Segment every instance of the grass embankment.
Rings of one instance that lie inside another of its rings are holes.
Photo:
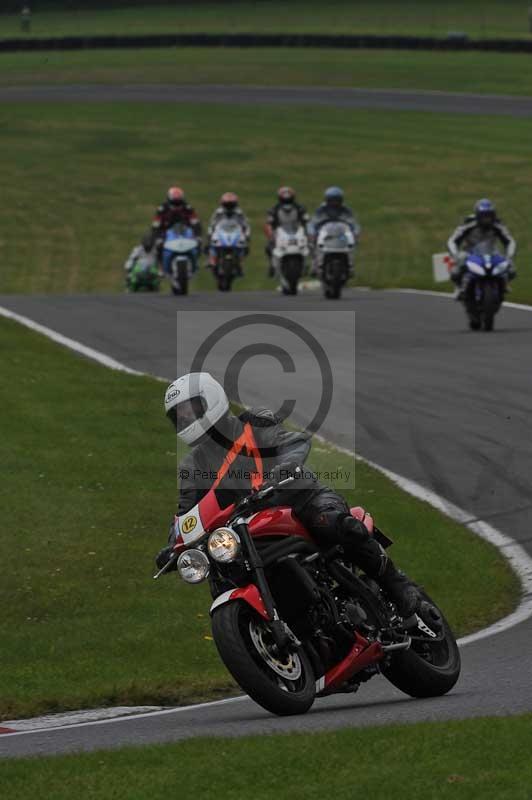
[[[128,6],[111,2],[103,10],[62,10],[59,3],[35,3],[31,34],[35,37],[102,34],[138,34],[180,32],[296,32],[349,34],[356,33],[429,35],[444,36],[451,31],[459,31],[475,37],[528,37],[528,3],[523,0],[466,0],[447,0],[443,3],[439,0],[377,0],[332,0],[325,4],[316,0],[273,0],[250,3],[246,0],[234,0],[220,7],[220,2],[197,2],[187,5],[181,3]],[[0,16],[0,37],[20,36],[20,17],[16,14]]]
[[[532,301],[532,273],[526,266],[532,257],[528,217],[532,165],[532,120],[412,112],[362,111],[328,108],[255,107],[118,103],[114,104],[5,104],[0,111],[0,164],[6,213],[0,220],[0,292],[48,292],[121,291],[124,259],[150,222],[154,209],[170,183],[181,184],[204,220],[210,215],[222,191],[236,189],[253,226],[252,253],[238,289],[273,288],[275,283],[265,277],[262,224],[279,184],[294,184],[302,201],[313,210],[327,185],[340,184],[361,219],[363,236],[358,257],[358,282],[364,285],[433,288],[431,254],[442,250],[450,232],[479,196],[492,196],[520,244],[517,266],[522,265],[512,299]],[[213,278],[204,268],[193,290],[213,289]]]
[[[162,411],[162,384],[152,379],[119,374],[84,360],[5,319],[0,324],[3,357],[0,402],[3,409],[0,560],[3,576],[0,589],[2,660],[0,676],[0,720],[44,712],[107,704],[180,702],[226,694],[234,687],[218,657],[210,637],[207,587],[189,587],[171,576],[155,584],[152,579],[154,553],[165,543],[167,527],[175,507],[176,443]],[[497,551],[429,507],[410,498],[373,470],[359,463],[356,478],[357,492],[345,491],[345,479],[339,487],[349,500],[375,509],[379,524],[395,538],[394,557],[439,599],[459,634],[477,629],[512,609],[518,596],[517,581]],[[331,448],[316,446],[311,463],[322,472],[333,467],[352,471],[352,460]]]
[[[530,69],[530,55],[474,52],[428,52],[373,50],[340,50],[281,48],[277,49],[255,48],[169,48],[165,49],[62,51],[45,51],[14,53],[0,53],[0,85],[23,85],[84,83],[99,84],[160,83],[201,84],[243,84],[263,86],[338,86],[368,88],[386,88],[531,95],[532,91],[532,73]]]
[[[344,730],[330,733],[283,735],[225,739],[196,739],[176,744],[68,756],[3,761],[0,765],[3,786],[11,800],[22,800],[39,793],[43,785],[54,800],[69,800],[73,795],[82,798],[143,800],[148,796],[154,800],[165,800],[174,774],[188,794],[208,800],[240,800],[251,792],[256,800],[276,800],[280,797],[293,797],[317,800],[327,797],[344,800],[365,796],[386,800],[391,796],[400,800],[529,800],[532,781],[532,716],[491,718],[466,721]]]

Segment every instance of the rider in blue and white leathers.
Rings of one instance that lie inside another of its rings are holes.
[[[352,209],[344,204],[344,195],[343,190],[338,187],[329,187],[324,194],[324,200],[316,210],[309,224],[308,229],[311,242],[315,244],[317,240],[320,228],[328,222],[345,222],[351,229],[357,241],[361,232],[361,227]],[[318,255],[315,249],[312,269],[310,274],[317,274],[317,259]]]
[[[225,218],[232,219],[239,224],[242,230],[245,243],[244,255],[249,254],[249,246],[251,234],[251,227],[247,217],[240,206],[238,196],[232,192],[225,192],[220,199],[220,204],[215,210],[211,216],[208,227],[208,244],[206,249],[209,254],[208,268],[215,266],[216,260],[216,252],[211,246],[211,239],[217,224]],[[244,274],[240,264],[239,269],[240,275]]]
[[[455,265],[451,272],[451,278],[458,288],[457,299],[462,299],[467,287],[467,272],[466,263],[467,253],[471,252],[481,244],[491,252],[499,252],[501,244],[504,249],[504,256],[510,263],[508,271],[508,280],[512,280],[517,274],[511,262],[516,252],[516,243],[509,230],[497,216],[496,209],[492,202],[486,198],[478,201],[474,207],[474,213],[466,217],[461,225],[457,227],[449,239],[447,245],[449,252],[455,261]]]

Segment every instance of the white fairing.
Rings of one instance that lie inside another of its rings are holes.
[[[468,260],[466,264],[467,268],[473,273],[482,276],[486,276],[486,270],[481,266],[474,261]]]
[[[234,220],[226,218],[221,220],[216,225],[212,234],[211,243],[214,247],[222,246],[229,236],[232,240],[236,240],[233,245],[239,248],[244,248],[246,243],[243,227]],[[237,235],[239,239],[235,239]]]
[[[494,268],[492,274],[495,276],[501,275],[507,271],[509,266],[509,263],[506,259]]]
[[[318,259],[318,266],[321,267],[326,256],[331,253],[340,254],[347,256],[349,267],[353,267],[353,259],[356,240],[353,232],[349,225],[343,222],[337,221],[330,221],[320,227],[316,244]]]
[[[166,250],[180,254],[185,254],[191,252],[197,248],[197,241],[194,239],[181,238],[177,238],[172,240],[165,242],[164,247]]]
[[[349,225],[345,223],[336,221],[338,222],[329,222],[322,225],[319,231],[317,242],[317,246],[320,251],[327,252],[341,252],[343,253],[351,251],[355,245],[355,236]]]
[[[213,610],[229,601],[234,590],[235,589],[231,589],[218,596],[213,602],[210,608],[210,612],[212,615]]]
[[[308,240],[303,227],[299,226],[296,230],[292,230],[282,227],[277,228],[276,232],[274,249],[273,252],[274,258],[280,259],[285,255],[297,255],[308,256],[309,251],[308,246]]]
[[[206,533],[202,523],[199,511],[199,506],[198,504],[184,514],[177,518],[174,525],[174,529],[176,537],[180,536],[184,544],[188,546],[200,540]]]
[[[281,284],[285,283],[282,277],[281,265],[284,259],[288,257],[293,258],[294,256],[299,257],[304,261],[309,256],[309,250],[308,239],[303,226],[285,227],[281,226],[276,229],[275,240],[272,256],[272,265],[277,275],[281,277]]]

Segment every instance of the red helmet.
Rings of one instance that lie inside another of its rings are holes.
[[[279,188],[277,195],[280,202],[289,204],[294,202],[296,197],[295,192],[290,186],[284,186]]]
[[[225,211],[233,212],[237,207],[239,203],[239,199],[236,193],[230,192],[226,192],[221,196],[220,201],[221,206],[223,207]]]
[[[169,188],[167,195],[168,202],[173,206],[179,206],[185,204],[185,198],[184,191],[179,187],[174,187]]]

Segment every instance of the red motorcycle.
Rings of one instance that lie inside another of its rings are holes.
[[[460,655],[452,630],[435,603],[420,589],[422,600],[417,614],[404,621],[376,583],[349,563],[340,545],[323,552],[287,506],[271,507],[273,492],[279,494],[293,478],[254,491],[237,504],[221,509],[214,488],[191,510],[175,519],[175,543],[172,558],[155,577],[176,565],[181,578],[189,583],[200,583],[208,578],[214,600],[210,608],[213,637],[222,660],[240,687],[267,711],[280,715],[305,713],[316,698],[339,692],[353,692],[374,675],[383,674],[393,685],[412,697],[442,696],[454,686],[460,674]],[[370,533],[386,548],[392,543],[374,524],[371,516],[359,507],[350,512],[364,523]]]

